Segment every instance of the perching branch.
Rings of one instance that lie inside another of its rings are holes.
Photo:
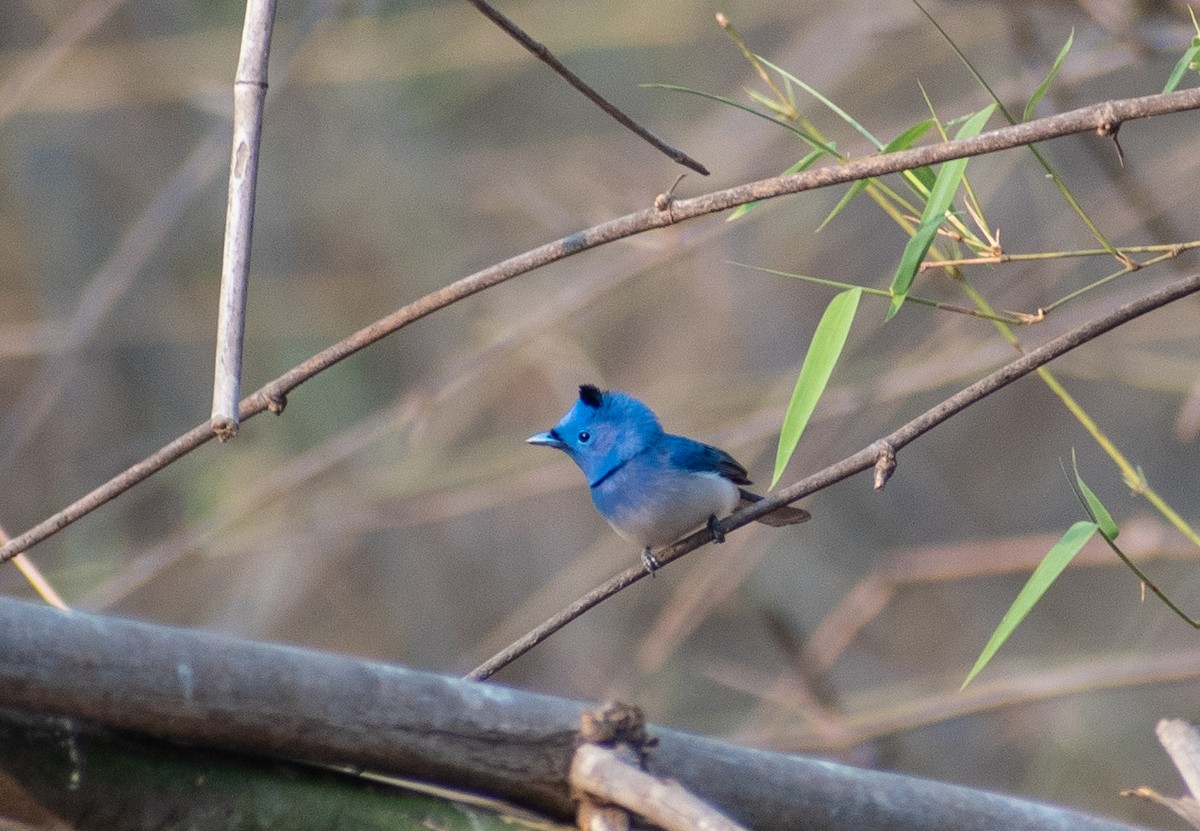
[[[891,433],[854,454],[739,511],[715,525],[718,532],[729,533],[780,507],[823,489],[858,473],[875,468],[883,461],[885,466],[894,469],[896,452],[964,409],[1060,356],[1129,321],[1200,290],[1200,274],[1196,274],[1122,306],[1110,313],[1067,332],[972,384]],[[639,565],[628,569],[585,595],[470,672],[466,677],[477,680],[487,678],[596,605],[648,575],[646,569]],[[664,565],[713,540],[713,532],[705,528],[655,554],[658,561]],[[875,487],[881,489],[888,476],[876,476]]]
[[[951,141],[763,180],[684,200],[662,200],[660,208],[651,207],[601,224],[531,250],[449,284],[401,308],[309,358],[241,401],[238,418],[243,421],[268,410],[281,413],[289,391],[349,356],[405,326],[451,304],[537,268],[603,244],[750,202],[888,174],[967,156],[985,154],[1126,121],[1200,108],[1200,88],[1109,102],[989,132],[970,139]],[[213,438],[212,426],[206,421],[52,516],[0,546],[0,562],[4,562],[54,534]]]
[[[248,0],[239,59],[235,78],[232,143],[219,305],[212,410],[212,429],[223,440],[237,433],[243,341],[258,165],[267,83],[268,60],[277,0]]]

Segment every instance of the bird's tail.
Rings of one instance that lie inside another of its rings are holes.
[[[806,511],[800,508],[789,506],[783,506],[757,519],[761,523],[777,527],[801,523],[810,519],[811,515]],[[739,488],[740,499],[739,508],[762,500],[764,497],[743,489]]]

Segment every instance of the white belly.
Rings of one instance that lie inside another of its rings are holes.
[[[593,494],[597,507],[616,531],[639,546],[655,548],[671,543],[705,524],[711,516],[722,517],[731,512],[739,501],[738,488],[734,483],[715,473],[698,473],[680,472],[667,475],[660,474],[654,477],[654,487],[645,487],[643,479],[620,492],[615,488],[611,494]],[[616,486],[624,483],[612,482]]]

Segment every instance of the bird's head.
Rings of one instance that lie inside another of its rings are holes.
[[[586,384],[579,387],[579,399],[553,429],[529,437],[527,443],[554,447],[567,453],[584,472],[589,484],[593,484],[660,437],[663,431],[653,411],[638,399],[619,391],[602,391],[594,385]]]

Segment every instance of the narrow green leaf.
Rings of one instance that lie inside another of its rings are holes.
[[[1028,121],[1040,101],[1045,95],[1054,79],[1060,71],[1061,66],[1073,44],[1074,28],[1072,28],[1068,38],[1043,81],[1035,91],[1023,112],[1022,121]]]
[[[790,110],[784,105],[775,99],[752,89],[746,90],[748,96],[754,101],[772,112],[777,116],[786,121],[795,121],[794,108]]]
[[[846,123],[858,132],[878,149],[882,148],[883,144],[864,126],[831,100],[819,92],[815,88],[761,56],[755,55],[757,60],[777,73],[787,81],[796,85],[818,100]]]
[[[907,149],[928,131],[933,124],[932,120],[928,119],[914,124],[882,148],[881,153],[894,152]],[[861,179],[854,182],[845,194],[817,228],[817,233],[821,230],[857,196],[866,188],[871,180],[867,179]],[[933,175],[928,167],[915,169],[913,173],[920,179],[923,172],[928,178],[927,187],[931,186],[933,181]]]
[[[1085,501],[1089,515],[1098,527],[1101,534],[1110,542],[1114,541],[1119,533],[1119,529],[1109,512],[1090,488],[1081,478],[1074,449],[1072,449],[1072,466],[1079,491]]]
[[[964,174],[968,158],[961,158],[944,163],[940,168],[916,231],[906,245],[899,265],[891,285],[893,298],[886,316],[889,320],[897,313],[928,250],[932,244]],[[991,104],[972,116],[959,130],[956,135],[957,139],[967,138],[978,134],[995,109],[996,104]]]
[[[826,387],[835,365],[842,352],[863,292],[861,288],[855,287],[841,292],[830,301],[817,326],[799,374],[793,394],[783,421],[771,487],[778,483],[820,398]]]
[[[1195,11],[1190,4],[1188,10],[1197,36],[1193,37],[1190,48],[1176,65],[1163,91],[1168,92],[1172,91],[1177,87],[1188,67],[1200,73],[1200,24],[1197,20]]]
[[[828,155],[824,149],[815,149],[784,171],[782,175],[786,175],[803,171],[807,169],[820,159]],[[731,222],[742,217],[761,204],[761,199],[738,206],[726,220]]]
[[[966,687],[985,666],[1083,546],[1098,529],[1096,523],[1080,521],[1070,527],[1042,560],[1003,617],[963,684],[962,688]]]
[[[909,148],[933,126],[933,119],[925,119],[912,125],[885,145],[883,152],[893,152]]]
[[[824,149],[830,155],[837,157],[836,149],[797,127],[785,121],[728,98],[676,85],[652,83],[650,84],[640,84],[641,88],[660,89],[689,94],[728,105],[787,129],[797,135],[812,147]]]
[[[855,181],[835,206],[820,224],[814,233],[820,232],[824,227],[866,188],[871,180],[867,179],[861,179]]]
[[[1163,93],[1172,92],[1177,88],[1188,68],[1196,68],[1192,65],[1200,58],[1200,37],[1193,38],[1191,47],[1186,51],[1176,64],[1163,89]]]

